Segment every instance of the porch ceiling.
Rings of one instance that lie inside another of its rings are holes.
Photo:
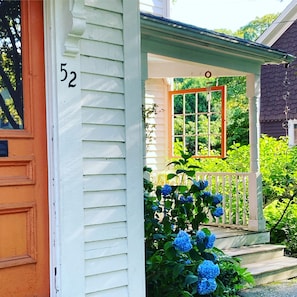
[[[168,77],[166,78],[183,77],[205,77],[206,73],[210,73],[212,77],[242,76],[248,75],[247,72],[239,71],[227,68],[219,67],[200,63],[196,63],[191,61],[183,60],[149,53],[147,58],[148,60],[148,78],[161,78]]]

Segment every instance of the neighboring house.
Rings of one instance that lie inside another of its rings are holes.
[[[289,136],[289,145],[297,145],[297,85],[296,62],[292,62],[286,68],[286,65],[266,65],[262,66],[261,81],[261,111],[260,115],[261,133],[269,135],[277,138],[281,136]],[[280,49],[294,55],[297,55],[297,42],[296,38],[297,32],[297,1],[293,0],[286,8],[264,33],[259,37],[258,42],[265,44],[274,48]]]
[[[10,96],[19,100],[10,119],[15,129],[0,129],[1,158],[0,163],[0,280],[1,296],[28,297],[145,297],[143,201],[144,130],[142,120],[143,97],[158,98],[160,107],[167,113],[167,103],[168,78],[187,75],[202,76],[209,70],[214,76],[235,75],[247,76],[250,107],[251,170],[245,176],[249,181],[249,217],[244,226],[250,230],[265,230],[265,223],[262,212],[261,177],[259,170],[259,132],[260,68],[263,63],[288,63],[294,58],[282,51],[148,14],[139,15],[139,2],[135,0],[53,0],[41,1],[29,0],[25,1],[0,1],[0,15],[5,24],[3,4],[10,5],[13,20],[20,4],[22,29],[22,48],[7,46],[15,52],[11,61],[22,70],[14,74],[9,73],[6,78],[12,78],[15,89],[9,88]],[[145,3],[168,5],[167,1],[146,1]],[[15,110],[19,113],[21,123],[14,122]],[[164,150],[157,163],[168,157]],[[167,129],[165,125],[159,132],[165,137]],[[22,53],[22,63],[18,63],[18,54]],[[159,159],[159,147],[155,154]],[[149,149],[148,154],[154,153]]]

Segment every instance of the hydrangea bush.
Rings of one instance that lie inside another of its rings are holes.
[[[146,272],[147,292],[147,297],[175,297],[220,296],[236,296],[236,292],[243,287],[244,282],[252,282],[252,278],[246,269],[240,267],[238,260],[227,256],[214,246],[217,237],[206,228],[202,228],[202,224],[208,223],[208,214],[218,218],[224,213],[221,205],[223,198],[221,194],[207,191],[208,182],[204,180],[195,180],[195,167],[184,169],[179,169],[173,174],[169,174],[167,178],[184,181],[178,185],[153,186],[149,179],[144,179],[145,219]],[[186,165],[189,156],[183,154],[183,158],[174,163]]]

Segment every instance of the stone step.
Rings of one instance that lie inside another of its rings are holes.
[[[285,246],[283,245],[265,244],[256,244],[258,245],[244,246],[236,248],[232,248],[224,250],[224,253],[230,256],[239,258],[240,259],[243,266],[247,264],[251,264],[257,262],[268,260],[270,259],[282,257],[284,254],[284,250]]]
[[[242,267],[246,267],[250,273],[255,277],[255,285],[259,285],[279,281],[286,280],[292,278],[297,277],[297,258],[288,257],[284,256],[284,245],[275,245],[269,244],[270,240],[270,234],[268,231],[260,232],[253,232],[244,230],[218,227],[209,226],[205,226],[213,233],[216,235],[216,239],[215,246],[223,251],[227,254],[241,259],[241,263]]]
[[[258,232],[254,232],[243,230],[220,228],[212,229],[210,226],[209,230],[213,232],[216,236],[216,240],[215,245],[218,248],[223,250],[237,247],[255,245],[269,243],[270,239],[270,234],[268,231]]]
[[[297,276],[297,258],[283,256],[279,257],[273,259],[261,261],[257,261],[253,263],[243,265],[243,267],[246,267],[249,272],[253,275],[255,280],[255,284],[258,285],[269,283],[277,281],[286,280]]]

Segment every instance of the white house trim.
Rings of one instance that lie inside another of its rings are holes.
[[[48,183],[49,217],[49,233],[50,238],[49,242],[50,246],[50,296],[55,297],[60,289],[60,282],[59,278],[56,278],[56,267],[58,267],[60,259],[59,254],[59,221],[58,223],[59,216],[56,198],[58,195],[58,189],[55,185],[55,180],[59,180],[58,175],[59,177],[58,169],[55,165],[54,160],[57,160],[58,154],[57,143],[53,141],[54,137],[58,132],[53,129],[57,130],[54,124],[56,120],[55,118],[57,108],[57,104],[55,100],[51,100],[51,98],[56,98],[57,90],[55,66],[55,59],[56,53],[53,41],[53,37],[55,34],[53,25],[54,23],[54,9],[52,1],[43,1],[44,15],[44,32],[45,54],[45,64],[46,74],[45,78],[46,92],[46,108],[47,130],[47,140],[48,162],[48,177],[49,185]]]
[[[149,13],[163,17],[170,18],[171,4],[171,0],[140,0],[139,2],[140,10],[143,12],[145,12]]]
[[[145,297],[145,288],[144,227],[143,223],[144,219],[143,208],[143,181],[140,177],[143,171],[143,137],[142,114],[142,95],[141,72],[140,28],[140,17],[135,18],[135,14],[139,16],[138,0],[125,0],[123,4],[124,46],[124,69],[125,91],[126,127],[126,150],[127,202],[128,258],[128,293],[130,297]]]
[[[79,53],[79,44],[80,38],[84,31],[86,27],[86,21],[84,5],[84,0],[68,0],[69,2],[69,9],[71,13],[72,17],[72,25],[70,31],[67,36],[64,44],[65,48],[64,55],[74,56]]]
[[[293,0],[285,9],[279,16],[269,27],[257,40],[257,42],[271,46],[280,38],[283,34],[294,22],[297,18],[297,0]]]
[[[290,147],[295,146],[296,146],[297,140],[295,136],[295,126],[297,123],[297,119],[290,119],[288,122],[288,135],[289,145]]]
[[[84,230],[82,222],[84,221],[82,187],[82,163],[81,140],[79,136],[81,132],[80,95],[80,56],[68,57],[64,56],[65,37],[69,32],[64,23],[73,23],[72,15],[69,10],[71,2],[61,1],[44,1],[45,43],[45,52],[47,119],[49,174],[50,243],[50,275],[51,297],[68,296],[84,297]],[[69,81],[61,81],[61,77],[65,74],[61,71],[62,63],[69,73],[76,73],[75,87],[68,87]]]

